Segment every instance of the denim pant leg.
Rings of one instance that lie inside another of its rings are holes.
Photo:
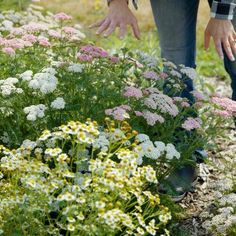
[[[182,64],[188,67],[196,67],[195,63],[196,53],[196,25],[198,8],[199,4],[199,0],[150,0],[151,2],[153,12],[158,31],[160,41],[161,53],[162,58],[164,58],[178,65]],[[190,93],[193,89],[193,83],[191,79],[185,80],[186,88],[182,93],[182,97],[186,97],[192,100],[192,97]]]
[[[233,62],[229,60],[229,59],[225,53],[224,51],[224,62],[225,68],[231,78],[231,86],[233,91],[232,96],[232,98],[235,102],[236,100],[236,60],[234,62],[233,60]],[[232,22],[234,26],[234,27],[236,31],[236,12],[235,10],[234,17],[234,18]],[[236,56],[235,54],[235,60],[236,58]]]

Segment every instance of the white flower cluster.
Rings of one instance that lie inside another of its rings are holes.
[[[43,72],[35,74],[32,79],[31,81],[30,79],[28,86],[33,89],[35,90],[39,89],[43,94],[46,94],[51,93],[56,89],[58,81],[56,77],[55,76],[56,72],[54,68],[47,68],[43,70],[41,71]],[[30,78],[26,76],[25,76],[25,78]]]
[[[108,149],[109,143],[110,143],[105,134],[106,133],[100,133],[99,137],[96,139],[95,140],[93,144],[93,147],[96,149],[101,149],[103,151],[107,151]]]
[[[28,107],[25,107],[24,109],[24,113],[27,114],[27,120],[31,121],[35,121],[37,118],[41,118],[45,116],[44,111],[45,113],[46,107],[46,106],[42,104],[38,104],[40,105],[32,105]]]
[[[28,81],[32,80],[33,72],[30,70],[28,70],[23,73],[19,75],[19,79],[20,78],[24,81]]]
[[[20,88],[18,88],[14,85],[17,84],[19,82],[17,78],[14,78],[10,77],[4,80],[0,80],[0,93],[4,96],[8,96],[12,94],[14,92],[19,93],[19,94],[23,92],[24,91]]]
[[[182,78],[182,74],[176,70],[172,69],[170,72],[171,75],[173,76],[181,79]]]
[[[152,56],[141,51],[140,53],[139,51],[139,56],[141,57],[141,61],[142,61],[148,65],[146,66],[149,66],[151,68],[155,68],[157,65],[158,61],[156,57]]]
[[[192,80],[197,78],[197,74],[195,69],[193,68],[187,67],[183,67],[185,68],[180,69],[180,72],[188,77],[188,78],[192,79]]]
[[[65,102],[63,98],[61,97],[59,97],[55,99],[51,104],[51,108],[58,109],[59,110],[60,109],[64,109],[65,107]]]
[[[136,137],[136,141],[137,139],[140,143],[135,149],[139,155],[138,162],[139,165],[142,164],[144,156],[151,159],[155,160],[162,156],[163,155],[165,155],[166,159],[170,161],[171,160],[175,158],[178,159],[180,158],[180,153],[178,152],[173,144],[169,143],[166,145],[162,142],[160,141],[152,142],[147,135],[143,134],[138,134]]]
[[[1,137],[0,135],[0,140],[4,143],[6,144],[9,143],[10,139],[8,133],[6,132],[5,131]]]
[[[6,19],[1,22],[0,23],[0,31],[11,31],[13,28],[13,22],[9,20]],[[4,17],[3,14],[2,17]]]
[[[34,141],[32,141],[27,139],[25,140],[24,140],[21,146],[22,148],[29,149],[33,150],[37,145],[38,144]]]
[[[80,73],[83,71],[84,67],[84,65],[80,64],[71,64],[70,66],[69,64],[68,70],[69,72]]]
[[[166,153],[166,157],[168,160],[172,160],[174,158],[179,159],[180,157],[180,153],[176,150],[174,145],[170,143],[166,145],[165,149]]]

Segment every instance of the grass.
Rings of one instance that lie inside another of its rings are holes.
[[[107,49],[112,49],[116,48],[127,47],[133,50],[139,49],[157,56],[161,55],[158,43],[158,39],[149,1],[142,0],[140,2],[138,11],[133,11],[139,20],[139,23],[142,34],[142,40],[138,41],[129,35],[125,40],[121,41],[114,35],[107,39],[102,38],[95,35],[94,31],[88,29],[88,25],[104,17],[107,11],[106,0],[96,0],[92,1],[82,0],[41,0],[39,4],[52,12],[58,12],[63,11],[73,16],[75,21],[80,22],[89,40],[94,43]],[[206,52],[203,45],[204,29],[207,23],[209,16],[209,7],[207,4],[207,0],[203,1],[200,1],[200,8],[198,20],[197,37],[197,57],[198,73],[207,77],[218,77],[224,80],[227,79],[227,74],[224,69],[222,62],[216,54],[213,46]],[[21,8],[30,1],[27,0],[0,0],[0,10],[16,8]]]
[[[128,37],[126,40],[120,41],[114,36],[110,37],[109,39],[105,39],[95,36],[94,31],[86,30],[89,39],[97,44],[106,48],[115,48],[126,47],[133,49],[139,49],[153,54],[160,55],[160,52],[158,43],[158,39],[149,1],[144,0],[140,2],[138,11],[133,11],[139,20],[140,28],[142,32],[142,42],[133,39],[132,37]],[[198,73],[207,77],[218,77],[222,79],[227,79],[227,74],[224,69],[223,64],[221,60],[216,53],[212,44],[208,52],[205,51],[203,43],[204,35],[204,29],[209,18],[209,7],[207,1],[200,1],[200,8],[198,20],[197,37],[197,57]],[[107,8],[104,0],[86,1],[88,0],[53,0],[49,1],[45,0],[41,0],[41,5],[50,10],[55,12],[62,11],[62,10],[74,16],[84,27],[86,29],[88,25],[100,19],[105,15]]]

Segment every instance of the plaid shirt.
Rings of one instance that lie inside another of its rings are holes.
[[[232,20],[234,15],[234,10],[236,6],[236,0],[210,0],[211,8],[211,17],[219,19],[230,20]],[[136,10],[138,7],[138,0],[132,0],[133,4]]]
[[[234,16],[234,10],[236,6],[236,0],[211,0],[211,17],[219,19],[232,20]]]

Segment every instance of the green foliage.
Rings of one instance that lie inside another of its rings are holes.
[[[235,236],[236,234],[236,224],[233,224],[227,231],[227,236]]]
[[[138,142],[132,141],[136,134],[126,122],[118,125],[106,119],[107,125],[104,132],[99,132],[97,122],[86,121],[86,123],[72,122],[59,127],[53,132],[45,131],[36,142],[26,142],[17,150],[10,151],[2,146],[0,148],[0,230],[3,235],[21,234],[26,235],[52,235],[56,236],[62,234],[74,236],[78,235],[85,236],[128,235],[136,235],[141,232],[145,235],[168,235],[167,224],[171,219],[171,214],[168,208],[160,200],[158,193],[152,193],[149,189],[149,184],[157,184],[156,173],[150,165],[138,166],[139,151],[136,149]],[[51,148],[47,148],[50,142]]]
[[[26,8],[30,1],[31,0],[0,0],[0,11],[7,10],[22,10]]]

